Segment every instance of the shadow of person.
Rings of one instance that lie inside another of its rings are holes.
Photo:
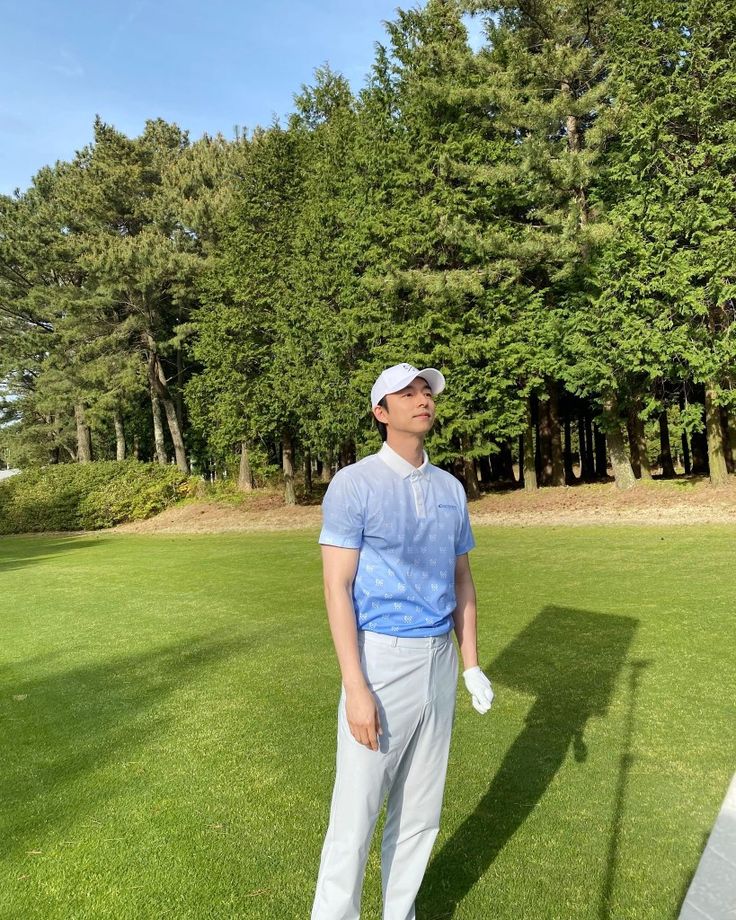
[[[508,750],[499,769],[472,815],[468,816],[433,859],[426,874],[418,903],[423,916],[434,919],[450,917],[544,795],[571,748],[578,763],[588,759],[583,730],[591,717],[605,715],[638,623],[634,618],[606,615],[566,608],[545,607],[486,668],[493,682],[536,697],[526,719],[526,725]]]

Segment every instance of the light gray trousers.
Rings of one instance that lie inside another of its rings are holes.
[[[458,667],[456,649],[450,635],[410,639],[359,631],[360,661],[368,683],[376,698],[383,732],[377,753],[354,740],[346,719],[344,689],[339,702],[336,771],[329,825],[324,844],[311,920],[358,920],[364,873],[372,834],[384,800],[388,797],[381,860],[384,920],[415,920],[414,904],[439,826],[456,694]]]

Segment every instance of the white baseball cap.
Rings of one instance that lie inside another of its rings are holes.
[[[402,363],[391,367],[383,371],[376,380],[371,391],[371,404],[374,408],[388,394],[396,392],[409,385],[415,378],[420,377],[427,381],[434,397],[442,392],[445,387],[445,378],[441,372],[433,368],[418,369],[410,364]]]

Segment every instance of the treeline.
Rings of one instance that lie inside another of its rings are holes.
[[[736,288],[736,8],[730,0],[576,0],[488,4],[430,0],[421,10],[398,11],[361,92],[325,66],[299,94],[288,122],[231,139],[205,137],[192,143],[179,127],[155,119],[133,140],[98,119],[93,142],[73,159],[39,171],[28,191],[0,199],[0,456],[15,466],[134,457],[204,472],[229,469],[245,489],[278,464],[293,502],[295,469],[323,477],[378,445],[367,406],[371,382],[383,367],[401,360],[441,367],[450,381],[429,447],[433,460],[462,474],[471,497],[483,480],[520,478],[526,488],[606,477],[610,463],[617,485],[630,487],[653,471],[673,476],[676,462],[721,484],[732,470],[736,431],[734,295]],[[462,20],[467,11],[485,19],[485,44],[472,51]]]

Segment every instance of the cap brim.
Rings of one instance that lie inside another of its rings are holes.
[[[420,370],[410,379],[414,380],[417,376],[424,378],[427,382],[432,390],[434,396],[438,395],[444,390],[446,383],[444,375],[439,371],[433,368],[427,368]],[[403,385],[408,385],[408,383]]]

